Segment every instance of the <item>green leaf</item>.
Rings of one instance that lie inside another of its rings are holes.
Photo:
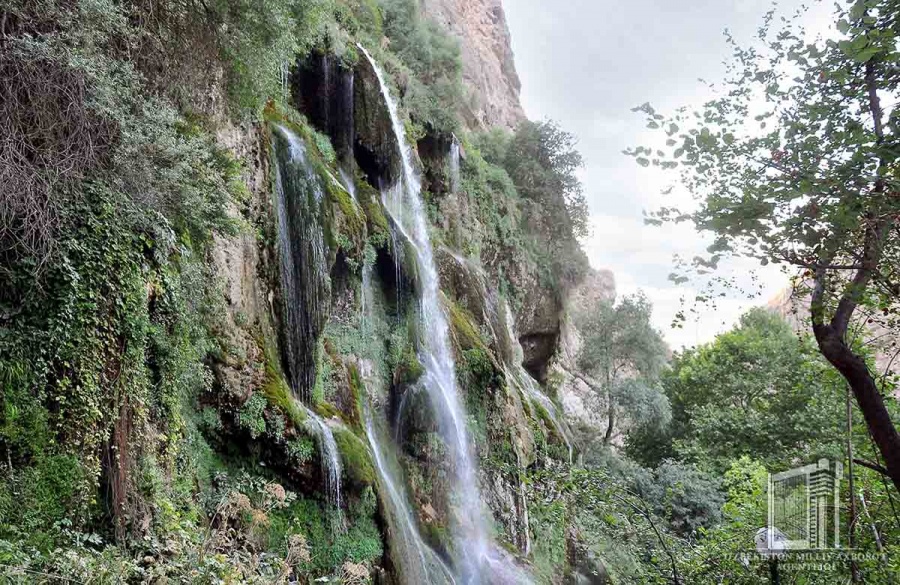
[[[650,163],[650,161],[646,158],[642,157],[638,157],[636,160],[637,163],[643,167],[648,167]]]
[[[866,63],[873,57],[880,52],[880,47],[870,47],[853,55],[854,60],[860,63]]]

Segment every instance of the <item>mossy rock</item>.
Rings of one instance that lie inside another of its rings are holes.
[[[452,300],[445,297],[447,307],[450,318],[451,331],[454,343],[458,349],[463,350],[476,349],[474,348],[487,350],[487,347],[481,334],[478,330],[473,317],[464,309]]]
[[[376,73],[367,59],[361,57],[354,68],[354,119],[356,143],[355,148],[356,159],[373,184],[376,178],[380,177],[391,183],[400,178],[402,171],[402,165],[399,154],[399,146],[395,135],[387,106],[382,95]]]
[[[326,189],[328,199],[331,204],[331,211],[329,215],[327,229],[330,236],[330,244],[335,251],[342,250],[347,257],[354,259],[357,263],[362,262],[363,248],[367,238],[367,225],[365,213],[353,199],[348,191],[338,183],[333,172],[324,165],[320,165],[319,172]]]
[[[424,373],[424,367],[419,360],[414,350],[411,347],[401,355],[401,358],[396,367],[394,374],[394,380],[396,385],[411,385],[418,381]]]
[[[358,489],[374,485],[376,478],[374,465],[367,445],[348,429],[335,429],[334,435],[337,446],[340,453],[345,476],[348,481]]]
[[[365,213],[367,223],[369,243],[376,249],[387,249],[390,242],[390,227],[381,202],[380,193],[364,180],[356,180],[357,198]]]
[[[274,345],[266,340],[261,336],[257,336],[257,343],[262,351],[265,361],[265,380],[262,387],[262,394],[273,408],[279,409],[295,428],[301,428],[305,422],[307,417],[305,412],[298,407],[287,382],[279,366]]]

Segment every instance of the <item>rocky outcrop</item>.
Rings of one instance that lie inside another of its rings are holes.
[[[851,330],[866,331],[858,335],[866,339],[869,350],[873,351],[877,375],[894,374],[900,373],[900,361],[897,349],[895,327],[890,318],[876,312],[864,315],[861,310],[857,310]],[[786,287],[767,302],[766,308],[784,318],[798,335],[812,335],[809,294],[802,290],[796,290],[792,287]]]
[[[211,255],[212,262],[227,309],[219,318],[218,338],[224,347],[220,354],[220,360],[213,364],[217,381],[224,392],[237,397],[247,395],[251,390],[263,386],[264,374],[259,365],[265,361],[258,342],[254,337],[252,330],[273,334],[268,304],[271,300],[266,280],[259,277],[265,271],[262,267],[272,259],[263,257],[267,251],[260,247],[255,234],[249,230],[240,230],[237,234],[230,236],[215,234]],[[255,126],[238,126],[223,124],[217,133],[217,141],[238,159],[248,163],[243,179],[250,195],[243,210],[230,201],[228,212],[231,219],[239,222],[250,217],[264,217],[270,207],[268,189],[268,153],[263,152],[263,142],[260,129]]]
[[[496,126],[515,128],[525,117],[519,98],[521,85],[515,66],[510,37],[501,0],[423,0],[425,13],[460,41],[464,81],[474,94],[474,103],[464,105],[462,113],[468,125],[474,128],[484,128]]]
[[[613,303],[616,297],[615,281],[613,273],[607,270],[592,270],[581,284],[568,297],[566,316],[562,323],[559,354],[552,367],[551,377],[555,382],[557,397],[567,418],[575,425],[582,425],[592,428],[605,428],[606,422],[605,410],[596,408],[593,391],[581,377],[575,375],[578,369],[576,361],[581,342],[581,337],[577,327],[578,318],[601,303]]]

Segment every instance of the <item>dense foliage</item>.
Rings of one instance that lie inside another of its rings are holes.
[[[664,427],[671,417],[668,401],[659,388],[658,379],[666,358],[666,347],[660,335],[650,323],[651,306],[643,294],[622,298],[616,305],[603,303],[586,314],[577,316],[583,340],[577,359],[581,380],[587,384],[595,394],[591,408],[603,408],[606,412],[607,426],[602,438],[603,445],[609,446],[616,431],[620,432],[630,427]]]
[[[525,230],[529,237],[525,240],[537,264],[546,270],[548,279],[567,288],[579,283],[588,268],[587,260],[579,241],[590,234],[589,213],[581,182],[576,173],[583,164],[582,157],[575,147],[576,141],[574,135],[563,130],[553,121],[537,123],[524,120],[511,136],[499,128],[477,136],[476,145],[486,162],[505,171],[501,176],[494,170],[488,170],[490,178],[504,187],[503,182],[508,178],[515,190]]]
[[[763,264],[778,262],[794,269],[820,351],[849,383],[894,483],[900,490],[900,435],[883,399],[885,388],[853,345],[851,323],[855,315],[892,323],[900,290],[896,281],[897,228],[900,212],[897,177],[897,113],[887,96],[896,94],[900,80],[896,75],[898,6],[895,1],[858,0],[838,5],[836,17],[837,38],[812,40],[792,22],[774,31],[771,14],[759,32],[760,47],[734,47],[734,57],[721,94],[692,113],[684,109],[669,117],[656,113],[648,103],[638,108],[648,116],[648,126],[666,134],[665,151],[640,146],[630,151],[640,164],[682,169],[682,182],[699,201],[697,210],[660,209],[652,221],[687,221],[716,235],[710,258],[695,258],[695,267],[714,268],[722,257],[738,255],[756,258]]]
[[[713,343],[676,355],[661,382],[672,407],[673,419],[666,436],[658,432],[658,427],[647,427],[629,438],[628,451],[643,461],[652,463],[676,456],[697,461],[705,467],[724,473],[735,459],[746,455],[768,464],[800,463],[840,455],[840,450],[830,452],[827,446],[842,434],[843,392],[836,378],[808,341],[799,339],[783,319],[763,309],[754,309],[743,316],[735,329],[718,337]]]

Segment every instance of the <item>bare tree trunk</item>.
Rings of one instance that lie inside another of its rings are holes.
[[[604,437],[604,445],[609,445],[611,441],[614,430],[615,422],[615,404],[611,392],[607,392],[608,406],[608,417],[607,428]]]
[[[856,546],[856,531],[857,515],[855,501],[855,486],[853,465],[854,463],[853,455],[852,432],[852,401],[850,388],[848,387],[846,393],[847,444],[848,469],[849,489],[849,513],[850,517],[849,530],[849,545],[851,550],[854,550]],[[860,577],[859,568],[856,560],[851,558],[850,564],[851,572],[851,579],[853,583],[860,583]]]
[[[814,324],[813,328],[821,353],[842,375],[847,380],[866,423],[870,434],[883,458],[888,474],[896,487],[900,492],[900,436],[895,427],[873,377],[863,359],[852,351],[830,325]]]

